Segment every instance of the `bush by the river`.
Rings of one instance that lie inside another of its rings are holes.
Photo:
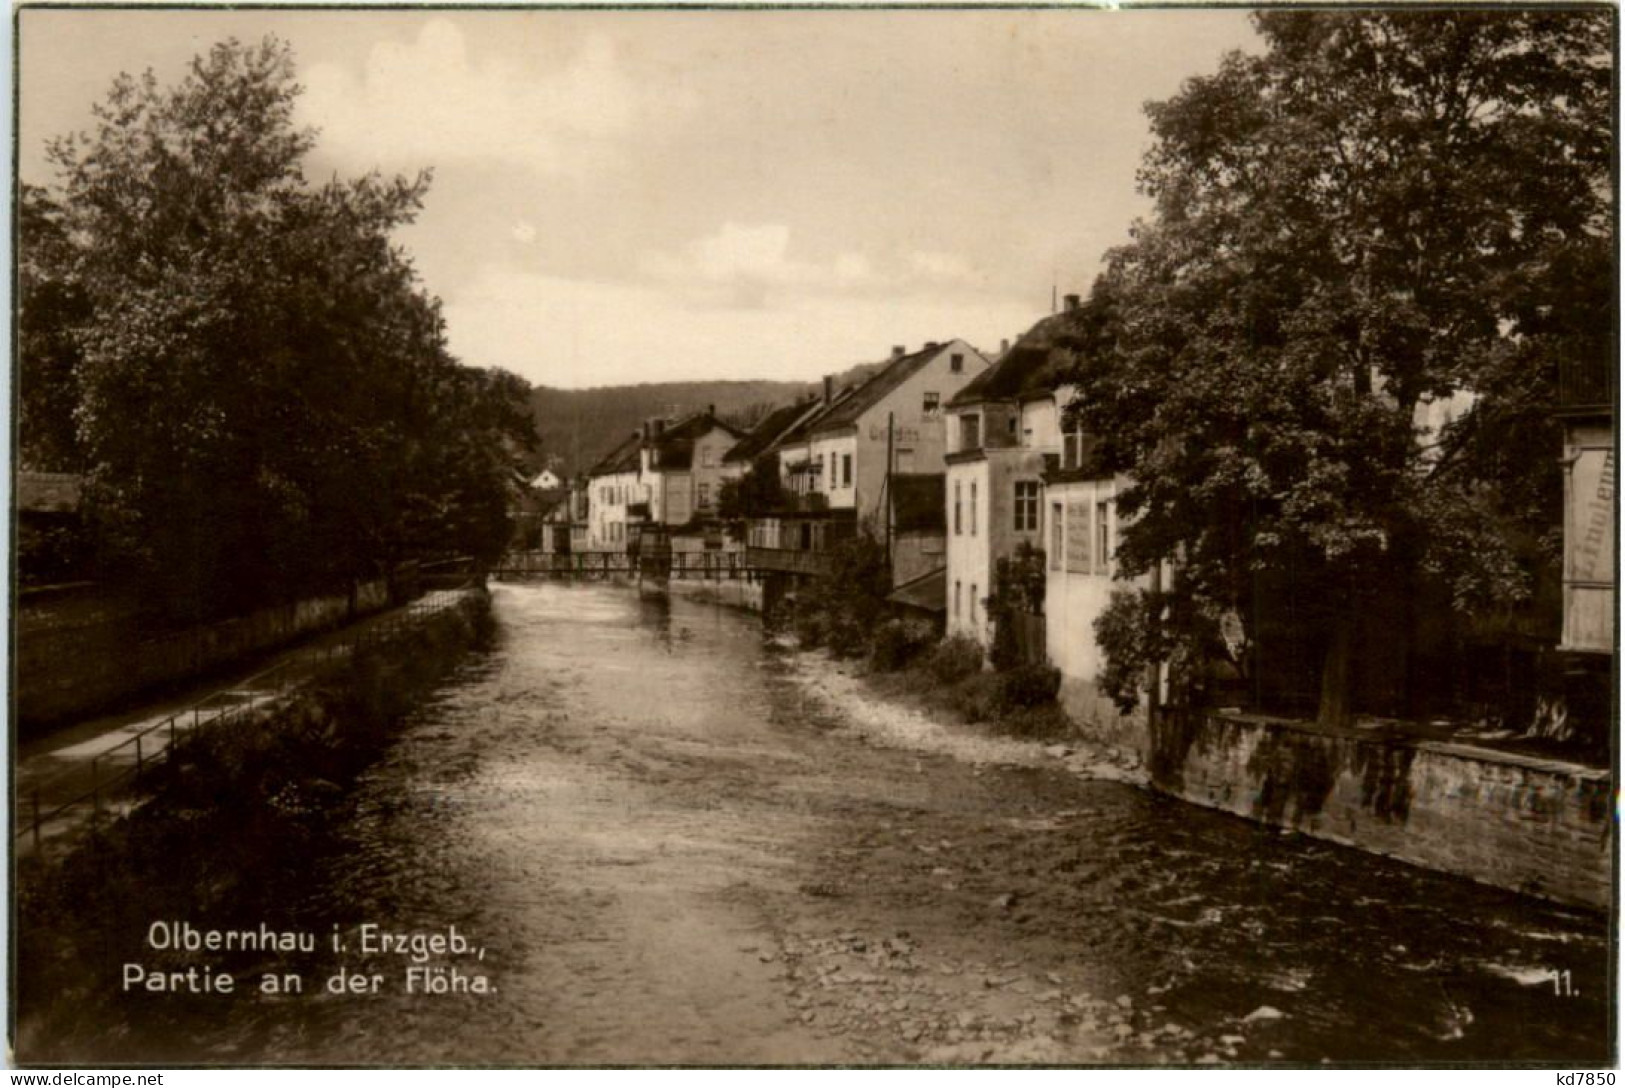
[[[980,672],[983,664],[984,652],[980,644],[973,639],[963,635],[953,635],[945,638],[931,651],[927,663],[929,670],[936,679],[945,684],[957,683]]]
[[[881,624],[874,632],[870,642],[870,666],[877,671],[890,672],[903,668],[920,653],[924,646],[923,641],[915,636],[903,620],[893,619]]]

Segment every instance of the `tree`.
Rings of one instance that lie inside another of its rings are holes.
[[[298,88],[289,46],[271,38],[253,47],[226,40],[196,59],[174,88],[122,75],[96,110],[94,132],[54,140],[48,150],[60,184],[31,202],[38,227],[24,244],[84,301],[52,328],[72,350],[41,334],[24,343],[23,372],[72,369],[74,437],[87,472],[87,500],[132,573],[183,619],[226,612],[376,573],[415,547],[467,552],[485,547],[503,491],[489,461],[509,450],[515,378],[481,377],[450,358],[438,302],[424,293],[408,258],[390,239],[420,209],[430,175],[308,182],[302,168],[316,136],[292,123]],[[437,504],[438,530],[426,531],[424,506]]]
[[[40,471],[76,472],[84,466],[74,413],[79,400],[80,351],[72,333],[90,314],[89,301],[83,289],[71,278],[68,257],[71,250],[62,209],[43,188],[25,183],[19,186],[18,215],[19,258],[17,272],[18,301],[17,310],[18,363],[17,386],[19,457],[22,468]]]
[[[1080,421],[1101,438],[1100,467],[1131,474],[1118,562],[1128,576],[1176,559],[1177,587],[1205,623],[1239,609],[1260,573],[1287,579],[1300,600],[1313,602],[1324,647],[1319,717],[1333,723],[1351,716],[1352,648],[1370,588],[1413,570],[1444,580],[1461,610],[1518,602],[1530,593],[1530,559],[1514,542],[1550,528],[1558,499],[1549,411],[1561,357],[1605,349],[1613,320],[1606,255],[1612,253],[1610,14],[1596,11],[1265,12],[1254,17],[1267,52],[1227,57],[1217,74],[1189,81],[1177,97],[1148,107],[1155,143],[1140,172],[1156,212],[1111,259],[1078,324]],[[1418,420],[1453,397],[1463,410],[1453,423],[1429,433]],[[1165,623],[1166,609],[1150,609],[1144,623]]]

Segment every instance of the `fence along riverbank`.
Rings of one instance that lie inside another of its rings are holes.
[[[71,746],[65,753],[48,753],[19,765],[12,833],[18,857],[32,856],[70,845],[104,818],[128,812],[144,800],[150,775],[171,772],[188,741],[202,731],[272,714],[298,692],[333,675],[363,655],[398,642],[433,617],[463,605],[471,595],[484,594],[479,580],[465,572],[429,576],[432,582],[455,582],[451,587],[434,589],[403,607],[361,621],[294,651],[272,667],[219,689],[186,706]],[[121,733],[123,739],[102,743]]]

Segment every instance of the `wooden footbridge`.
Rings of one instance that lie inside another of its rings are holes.
[[[506,554],[489,573],[498,580],[607,580],[615,578],[729,580],[754,578],[761,572],[749,563],[746,551],[675,551],[647,554],[626,551],[514,552]]]

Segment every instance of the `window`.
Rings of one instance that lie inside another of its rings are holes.
[[[976,583],[972,583],[970,587],[970,593],[968,602],[970,622],[974,624],[977,620],[976,612],[978,592]]]
[[[950,362],[950,368],[951,372],[957,374],[963,372],[964,366],[964,354],[955,352],[951,355]]]
[[[711,504],[710,484],[706,483],[702,483],[698,485],[698,505],[702,508],[709,508]]]
[[[980,417],[974,413],[960,416],[960,430],[961,434],[960,449],[965,450],[972,450],[980,447]]]
[[[953,613],[956,618],[960,615],[961,609],[961,582],[956,580],[954,584]]]
[[[955,535],[961,535],[962,531],[961,508],[961,483],[956,481],[954,487],[953,518],[953,530]]]
[[[1081,431],[1068,431],[1063,438],[1063,450],[1062,469],[1067,470],[1074,470],[1082,467],[1083,449],[1084,451],[1083,435]]]
[[[704,446],[701,452],[701,463],[702,467],[709,468],[715,467],[717,462],[717,451],[715,447]]]
[[[849,453],[842,455],[842,468],[843,486],[850,487],[852,483],[853,455]]]
[[[1093,563],[1091,553],[1092,538],[1090,525],[1091,505],[1085,501],[1071,501],[1066,506],[1066,542],[1065,569],[1068,573],[1093,574]]]
[[[1095,561],[1097,573],[1105,574],[1109,572],[1109,501],[1098,501],[1095,510]]]
[[[1007,433],[1012,437],[1016,436],[1018,419],[1013,415],[1007,418]]]
[[[970,486],[969,507],[970,535],[975,536],[977,532],[978,519],[977,502],[977,484],[974,480]]]
[[[923,413],[928,418],[935,418],[940,410],[940,394],[936,391],[925,391],[923,395]]]
[[[1063,506],[1059,503],[1051,503],[1049,566],[1051,570],[1061,570],[1063,551]]]
[[[1036,481],[1019,481],[1015,483],[1014,506],[1014,529],[1018,532],[1029,532],[1038,530],[1039,486]]]

